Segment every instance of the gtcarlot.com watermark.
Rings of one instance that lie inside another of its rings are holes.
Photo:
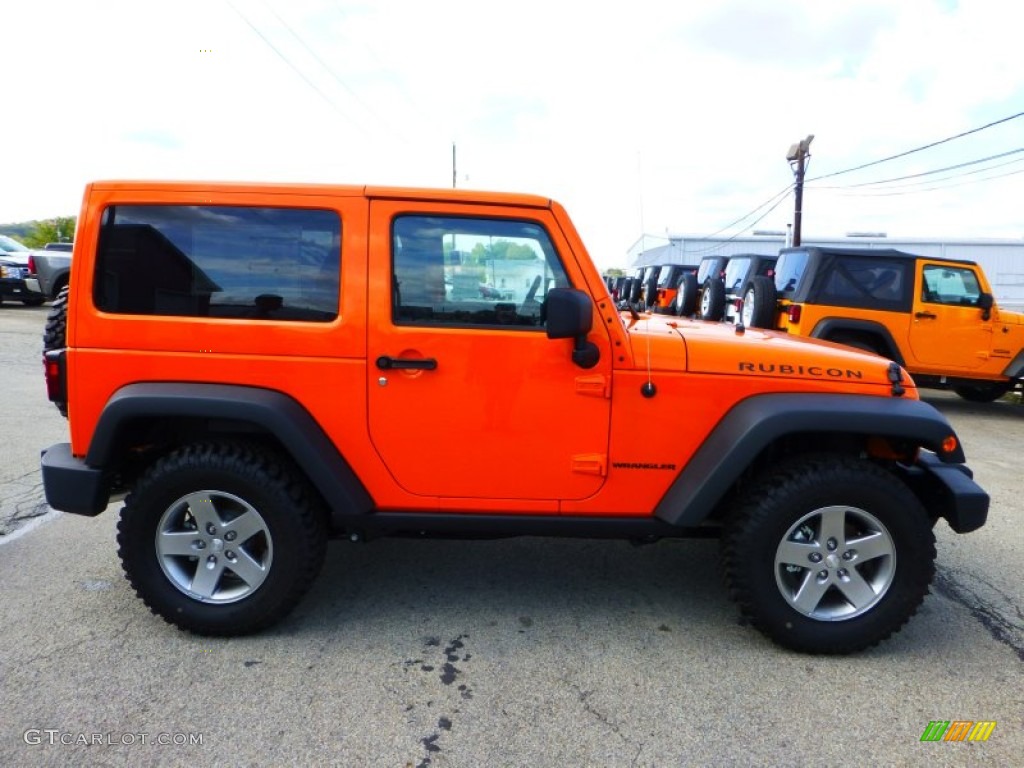
[[[202,746],[204,742],[204,733],[160,733],[154,734],[142,732],[131,733],[101,732],[71,732],[58,729],[27,729],[23,735],[24,742],[29,745],[66,746]]]

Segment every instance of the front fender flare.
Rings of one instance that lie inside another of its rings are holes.
[[[800,433],[834,433],[907,439],[936,453],[943,463],[962,464],[965,458],[958,439],[955,450],[943,453],[941,446],[944,440],[955,433],[945,417],[932,406],[919,400],[858,395],[802,394],[765,394],[751,397],[739,403],[725,415],[669,488],[655,509],[655,516],[672,525],[695,526],[704,521],[729,490],[762,451],[779,438]]]

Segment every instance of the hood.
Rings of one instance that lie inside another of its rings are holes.
[[[1024,325],[1024,313],[999,308],[997,314],[994,319],[997,323],[1001,323],[1007,325]]]
[[[888,376],[890,361],[882,357],[828,342],[811,339],[790,337],[784,333],[759,329],[748,329],[739,334],[733,324],[688,320],[681,318],[643,315],[638,321],[626,320],[636,364],[647,365],[647,354],[652,370],[682,370],[698,373],[786,378],[821,381],[826,380],[891,386]],[[909,388],[914,384],[904,370],[904,385]]]

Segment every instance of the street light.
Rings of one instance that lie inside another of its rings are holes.
[[[803,186],[806,167],[806,160],[810,157],[809,147],[815,136],[812,134],[789,148],[786,158],[789,162],[795,176],[795,206],[793,232],[793,246],[800,246],[801,240],[802,204]]]

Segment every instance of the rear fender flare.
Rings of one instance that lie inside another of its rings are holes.
[[[366,514],[374,508],[371,497],[348,463],[310,413],[292,397],[280,392],[262,388],[232,385],[170,382],[132,384],[119,389],[108,401],[95,429],[85,461],[88,466],[102,469],[114,465],[118,461],[119,435],[134,421],[153,419],[205,418],[253,424],[276,438],[326,501],[334,516]]]

